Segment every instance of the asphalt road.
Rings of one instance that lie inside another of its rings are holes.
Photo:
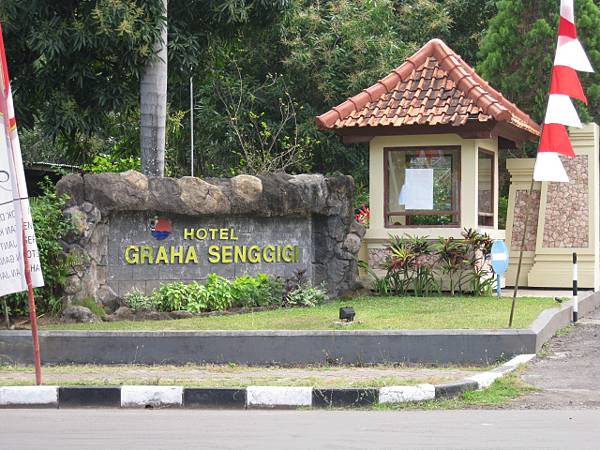
[[[4,450],[43,450],[186,449],[362,449],[557,449],[598,449],[600,440],[600,410],[543,411],[523,410],[405,411],[259,411],[129,410],[109,409],[105,410],[0,410],[0,448]]]
[[[505,408],[556,409],[577,409],[600,408],[600,377],[597,372],[600,367],[600,308],[583,318],[567,333],[553,338],[544,349],[545,357],[537,359],[525,369],[522,375],[522,380],[538,389],[534,392],[507,404]]]

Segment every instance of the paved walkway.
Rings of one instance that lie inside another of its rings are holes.
[[[572,296],[572,289],[555,289],[551,290],[547,289],[534,289],[522,288],[518,290],[518,297],[552,297],[550,298],[559,297],[565,299],[570,299]],[[502,297],[512,297],[514,292],[512,287],[502,289]],[[590,294],[594,291],[590,290],[580,290],[579,293],[580,299]]]
[[[566,334],[553,338],[542,352],[548,356],[536,360],[524,371],[522,378],[525,382],[534,386],[540,390],[511,403],[508,407],[545,409],[580,408],[600,408],[600,308],[589,316],[581,320]]]

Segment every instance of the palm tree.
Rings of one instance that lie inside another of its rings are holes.
[[[154,43],[154,52],[156,56],[147,63],[142,73],[140,91],[141,114],[140,135],[142,171],[145,175],[164,176],[165,160],[166,108],[167,100],[167,0],[162,0],[164,13],[160,38]]]

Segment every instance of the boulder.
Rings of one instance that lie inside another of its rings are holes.
[[[75,305],[71,305],[64,309],[61,318],[63,322],[68,323],[86,323],[99,322],[100,320],[89,308],[82,306]]]
[[[124,211],[133,210],[143,210],[147,209],[148,205],[149,192],[148,187],[148,178],[139,172],[133,171],[129,171],[121,173],[110,173],[88,174],[84,175],[85,193],[85,200],[91,202],[102,211],[107,212],[118,210]]]
[[[108,322],[109,321],[119,321],[130,320],[128,321],[134,320],[134,314],[133,310],[128,307],[124,306],[121,306],[112,314],[107,317]]]
[[[195,317],[192,313],[188,311],[183,310],[181,311],[173,311],[169,313],[169,316],[173,319],[185,319]]]
[[[61,197],[66,195],[68,198],[66,205],[68,207],[83,203],[85,198],[84,189],[84,181],[82,176],[78,174],[71,174],[63,177],[56,185],[56,194]]]
[[[244,202],[251,203],[258,201],[263,191],[262,181],[258,177],[247,175],[239,175],[231,179],[231,190],[234,195]]]
[[[360,238],[362,239],[364,236],[366,232],[366,227],[362,224],[355,220],[353,220],[350,227],[349,233],[352,233],[356,235]]]
[[[99,287],[96,293],[96,300],[100,303],[105,307],[109,308],[110,311],[116,311],[121,305],[121,300],[114,291],[113,289],[106,285]]]
[[[352,254],[351,256],[357,255],[361,245],[361,238],[355,234],[348,234],[344,240],[343,249]]]
[[[224,194],[221,188],[215,185],[210,184],[201,179],[193,177],[183,177],[177,181],[181,189],[180,199],[183,204],[185,213],[190,214],[199,214],[206,215],[225,214],[230,211],[230,204],[229,200]]]
[[[158,211],[171,212],[180,212],[184,206],[181,200],[181,188],[177,179],[168,177],[149,177],[149,190],[150,192],[148,208]]]

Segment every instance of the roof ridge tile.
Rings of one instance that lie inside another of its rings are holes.
[[[528,133],[530,138],[538,136],[540,128],[532,119],[476,73],[464,60],[441,40],[433,39],[384,77],[369,87],[323,114],[317,117],[317,125],[323,129],[339,129],[357,125],[344,119],[354,116],[361,117],[361,110],[372,111],[367,122],[359,122],[358,126],[375,126],[392,123],[394,127],[423,120],[435,123],[465,123],[468,117],[484,122],[489,120],[504,121]],[[375,120],[374,113],[383,110],[379,120]],[[415,119],[415,114],[420,114],[420,119]]]

